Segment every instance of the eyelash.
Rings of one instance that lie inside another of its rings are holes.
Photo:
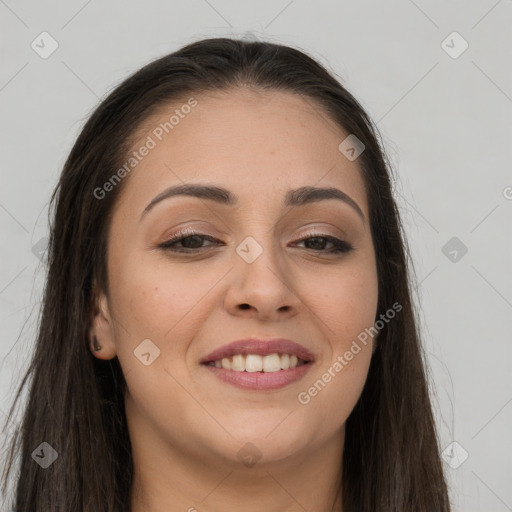
[[[217,239],[194,231],[187,230],[175,234],[165,242],[159,245],[160,248],[169,251],[177,253],[187,253],[189,254],[205,248],[207,247],[193,248],[185,248],[177,249],[172,246],[188,238],[197,237],[213,242]],[[303,242],[311,239],[320,238],[324,239],[333,244],[335,247],[327,251],[312,249],[308,249],[310,250],[322,252],[329,254],[338,254],[347,253],[353,250],[354,248],[350,243],[332,236],[324,235],[320,233],[313,232],[296,242]],[[185,232],[187,234],[183,236]]]

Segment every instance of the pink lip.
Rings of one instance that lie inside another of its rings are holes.
[[[313,366],[310,362],[292,369],[282,370],[275,372],[253,372],[228,370],[207,365],[204,366],[216,376],[222,380],[243,389],[260,390],[269,390],[281,388],[303,377],[308,370]]]
[[[233,342],[217,349],[201,359],[200,363],[220,379],[243,389],[262,390],[268,390],[281,388],[301,378],[310,369],[315,358],[313,353],[301,345],[290,340],[281,338],[266,340],[251,338]],[[273,372],[253,372],[228,370],[205,364],[238,354],[254,354],[263,356],[275,353],[295,355],[308,363],[290,369]]]
[[[282,354],[294,354],[299,358],[305,361],[314,361],[315,358],[312,352],[297,343],[287,339],[279,338],[266,340],[251,338],[236,341],[220,347],[201,359],[199,363],[203,364],[230,357],[237,354],[252,354],[264,356],[275,353]]]

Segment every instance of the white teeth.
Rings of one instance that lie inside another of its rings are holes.
[[[275,372],[294,368],[306,363],[295,355],[274,353],[264,356],[253,354],[244,355],[240,354],[235,355],[231,358],[226,358],[210,363],[218,368],[240,372],[244,371],[251,372]]]
[[[231,369],[235,371],[244,371],[245,369],[245,359],[243,355],[240,354],[238,355],[233,356]]]
[[[278,354],[271,354],[263,357],[263,371],[266,372],[276,372],[281,370],[281,362],[280,358]]]
[[[248,372],[258,372],[262,371],[263,365],[263,358],[258,355],[250,354],[246,356],[245,369]]]

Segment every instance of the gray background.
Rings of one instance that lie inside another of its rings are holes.
[[[130,73],[149,61],[196,39],[215,36],[244,36],[284,43],[303,49],[339,76],[377,122],[398,177],[395,187],[414,261],[421,314],[420,319],[435,389],[434,403],[455,512],[500,512],[512,509],[512,441],[511,315],[512,311],[512,243],[510,225],[512,213],[511,133],[512,95],[512,0],[461,1],[419,0],[356,2],[317,0],[254,1],[214,0],[132,2],[88,0],[33,2],[0,1],[0,34],[3,49],[0,73],[1,186],[0,191],[1,262],[0,277],[0,416],[2,420],[31,350],[45,270],[37,255],[48,233],[46,221],[48,201],[66,157],[84,120],[100,99]],[[45,30],[59,43],[56,51],[45,60],[32,49],[31,43],[42,45],[39,35]],[[460,56],[464,40],[470,45]],[[456,30],[463,39],[448,35]]]

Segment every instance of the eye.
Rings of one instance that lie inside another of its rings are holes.
[[[176,233],[165,242],[159,245],[160,248],[174,252],[182,252],[186,253],[195,252],[199,249],[204,249],[209,246],[202,246],[202,242],[206,240],[212,242],[216,242],[215,238],[188,230]],[[178,244],[182,243],[181,248]]]
[[[329,235],[324,235],[317,233],[311,233],[310,236],[304,238],[298,241],[298,243],[305,242],[305,243],[310,242],[311,247],[305,247],[312,250],[329,254],[347,253],[353,250],[354,248],[351,244],[345,241]],[[330,243],[334,246],[329,250],[324,250],[326,243]]]

